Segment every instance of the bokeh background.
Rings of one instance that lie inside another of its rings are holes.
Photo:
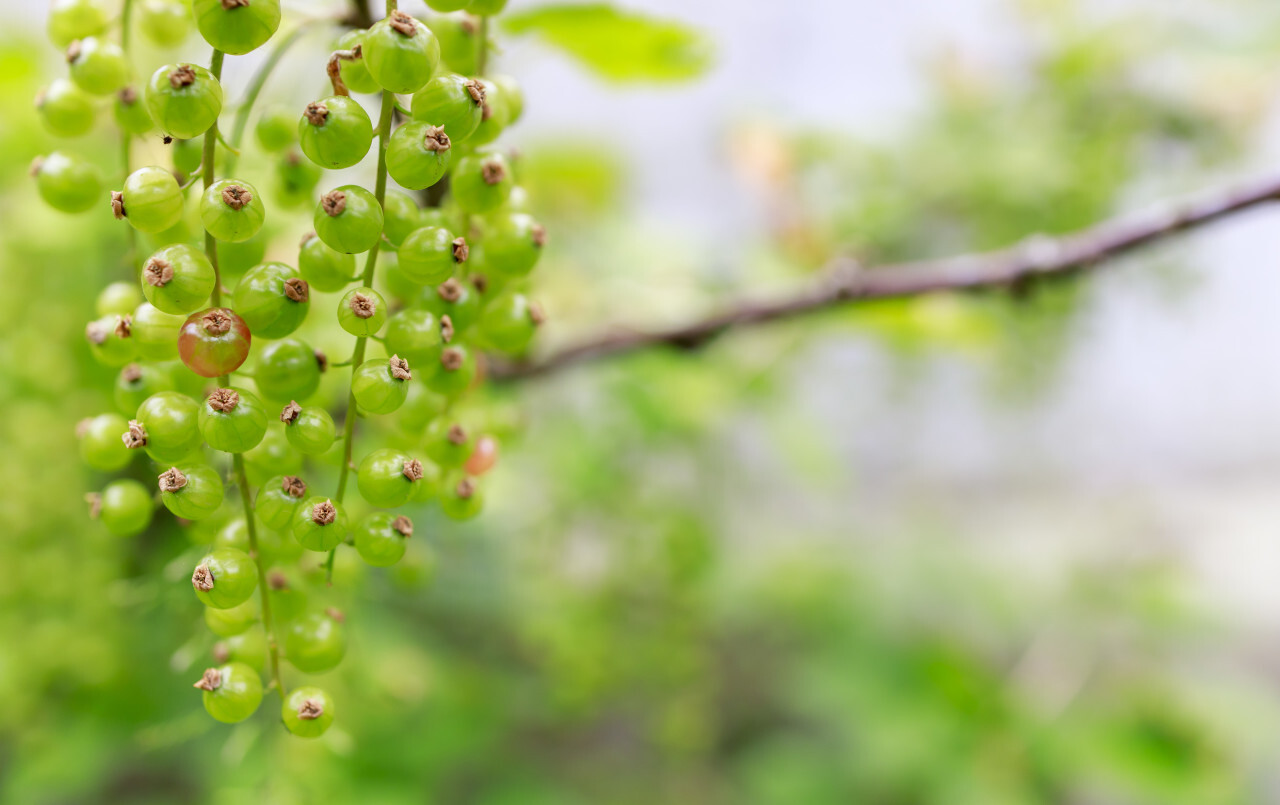
[[[1140,253],[1082,281],[1056,282],[1015,298],[998,293],[862,305],[725,337],[694,354],[654,352],[492,388],[485,400],[505,438],[483,518],[460,526],[423,511],[414,553],[394,572],[363,570],[347,550],[334,589],[310,592],[347,609],[354,641],[347,662],[324,680],[340,702],[337,725],[318,743],[291,739],[267,713],[231,728],[208,719],[190,687],[214,644],[184,578],[206,532],[184,533],[164,519],[138,540],[114,540],[86,516],[82,495],[106,482],[78,464],[74,423],[111,406],[112,372],[93,365],[81,336],[100,285],[127,276],[124,233],[108,215],[64,217],[40,206],[25,168],[49,147],[30,98],[61,66],[42,36],[44,3],[0,0],[6,24],[0,56],[0,440],[0,801],[16,803],[446,803],[450,805],[811,805],[1218,804],[1280,801],[1280,584],[1280,362],[1280,213],[1264,208]],[[529,195],[552,234],[536,294],[551,313],[539,350],[610,327],[667,324],[813,280],[834,254],[873,263],[1001,247],[1035,233],[1061,233],[1180,194],[1273,172],[1280,145],[1280,11],[1267,0],[955,0],[849,1],[619,0],[625,9],[679,22],[706,38],[708,66],[685,80],[615,80],[533,36],[505,37],[498,64],[525,85],[527,115],[502,141],[520,147]],[[321,89],[331,30],[304,38],[267,90],[268,102],[298,107]],[[117,142],[106,128],[75,146],[111,164]],[[307,223],[283,216],[270,249],[286,255]],[[254,67],[253,57],[229,61],[226,84],[235,98]],[[202,61],[208,48],[195,38],[173,52]],[[337,3],[285,3],[292,13],[315,14]],[[142,49],[140,66],[178,58]]]

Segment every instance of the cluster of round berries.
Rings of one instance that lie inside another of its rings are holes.
[[[457,403],[482,380],[485,352],[525,352],[543,315],[524,290],[544,247],[545,231],[528,213],[511,155],[490,144],[523,113],[521,92],[511,79],[484,76],[487,42],[483,17],[501,11],[506,0],[429,0],[441,15],[426,24],[387,2],[387,16],[367,29],[345,32],[328,64],[334,94],[258,115],[255,137],[263,155],[277,161],[279,209],[314,204],[311,233],[298,246],[296,264],[265,260],[261,249],[231,288],[225,287],[250,242],[263,243],[269,207],[257,184],[230,173],[240,150],[218,130],[225,97],[220,75],[225,55],[247,54],[269,42],[281,25],[280,0],[126,0],[123,17],[112,21],[101,0],[53,0],[49,37],[66,51],[70,77],[54,80],[36,101],[45,124],[56,137],[82,137],[93,128],[100,98],[111,97],[125,146],[121,189],[108,192],[100,167],[67,150],[37,158],[32,168],[40,196],[61,212],[113,214],[142,248],[127,257],[133,279],[106,286],[85,335],[94,358],[119,371],[113,393],[115,409],[84,420],[78,430],[82,458],[94,471],[131,473],[89,496],[91,513],[113,535],[132,536],[149,527],[159,503],[185,524],[214,522],[211,545],[192,569],[191,584],[217,643],[215,660],[196,684],[212,717],[230,723],[249,717],[273,687],[283,699],[282,721],[297,736],[319,736],[333,720],[333,700],[317,686],[285,689],[279,659],[303,673],[323,673],[339,665],[347,648],[344,618],[336,609],[313,607],[289,581],[305,552],[324,554],[331,574],[335,550],[348,543],[369,566],[391,566],[403,558],[415,524],[393,508],[437,502],[446,516],[462,520],[479,514],[483,499],[480,479],[497,461],[497,441],[465,416]],[[161,46],[181,45],[193,25],[214,51],[209,67],[180,62],[160,66],[137,88],[127,44],[133,25]],[[350,359],[334,366],[296,334],[301,326],[324,327],[309,311],[322,294],[337,294],[332,322],[355,338]],[[322,171],[356,167],[376,148],[377,168],[372,190],[354,183],[319,190]],[[130,168],[131,142],[144,136],[171,149],[173,165]],[[371,429],[385,444],[358,458],[352,455],[357,419],[395,415],[399,421]],[[340,401],[321,393],[322,373],[350,365],[351,383]],[[376,123],[350,92],[380,95]],[[302,478],[312,472],[337,483],[326,493]],[[388,266],[375,290],[379,254],[389,254]],[[346,499],[353,472],[359,500]],[[409,192],[387,190],[388,178]]]

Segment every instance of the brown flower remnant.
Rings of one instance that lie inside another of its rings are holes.
[[[319,700],[307,697],[297,711],[299,719],[304,720],[312,720],[320,718],[324,712],[322,704]]]
[[[411,379],[411,375],[408,361],[394,354],[389,360],[389,366],[391,375],[395,380],[406,381]]]
[[[312,510],[312,521],[318,525],[328,525],[333,523],[336,519],[337,510],[331,501],[326,500],[315,505]]]
[[[292,424],[298,417],[302,410],[302,408],[296,400],[291,400],[283,409],[280,416],[280,421],[286,424]]]
[[[309,284],[303,279],[294,277],[284,280],[284,295],[293,302],[300,303],[309,301]]]
[[[411,459],[403,463],[402,473],[410,482],[421,480],[424,476],[424,469],[422,463],[416,459]]]
[[[190,64],[182,64],[169,73],[168,77],[170,83],[173,88],[178,89],[189,86],[195,82],[197,78],[197,74]]]
[[[127,449],[137,449],[147,446],[147,432],[141,422],[137,420],[130,420],[128,424],[128,431],[122,435],[122,439]]]
[[[187,479],[185,475],[174,466],[169,469],[158,476],[158,481],[159,489],[163,492],[175,492],[183,488],[187,485]]]
[[[192,577],[192,585],[196,590],[208,592],[214,588],[214,579],[211,571],[207,565],[201,564],[195,568]]]
[[[346,193],[340,190],[334,190],[326,194],[321,201],[322,207],[327,215],[331,217],[336,217],[345,212],[346,206]]]
[[[491,185],[497,185],[505,179],[507,174],[506,169],[503,163],[496,159],[489,159],[484,162],[482,168],[482,177],[486,184]]]
[[[413,526],[412,521],[407,517],[402,515],[395,518],[392,524],[392,528],[404,537],[407,538],[411,537],[413,533]]]
[[[221,198],[224,204],[234,211],[239,211],[252,202],[253,198],[252,192],[240,185],[233,184],[224,188],[221,194]]]
[[[291,476],[284,476],[282,484],[282,491],[295,498],[301,498],[305,496],[307,487],[304,481],[298,477],[289,475]]]
[[[377,306],[375,300],[370,296],[360,292],[356,292],[351,298],[349,303],[349,307],[355,316],[362,319],[368,319],[375,315],[377,311]]]
[[[232,324],[232,320],[230,316],[227,312],[221,309],[213,309],[204,315],[201,320],[203,326],[206,332],[211,335],[223,335],[230,331]]]
[[[157,256],[149,259],[143,269],[143,280],[149,285],[155,287],[163,287],[174,279],[174,270],[171,262]]]
[[[210,668],[205,670],[202,677],[198,682],[194,683],[195,688],[211,692],[221,687],[222,679],[220,671],[216,668]]]
[[[464,355],[462,351],[455,347],[449,347],[442,350],[440,362],[443,368],[447,371],[457,371],[464,365]]]
[[[453,258],[456,263],[463,263],[467,261],[470,253],[468,244],[465,238],[461,236],[452,241],[453,253]]]
[[[389,24],[392,29],[407,37],[414,37],[417,33],[417,28],[416,21],[409,15],[402,11],[397,10],[392,12],[389,18]]]
[[[228,413],[234,411],[237,407],[240,400],[240,396],[236,391],[226,388],[219,388],[212,392],[207,399],[207,403],[212,410],[223,413]]]

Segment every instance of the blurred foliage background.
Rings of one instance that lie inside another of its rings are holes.
[[[851,428],[911,427],[858,419],[858,398],[902,395],[938,355],[978,368],[989,389],[984,404],[1012,416],[1056,393],[1062,367],[1099,292],[1094,284],[1063,280],[1015,298],[999,293],[860,306],[721,340],[696,355],[650,353],[540,381],[493,387],[485,402],[506,439],[485,517],[459,527],[430,510],[415,514],[421,539],[404,567],[381,573],[341,560],[332,591],[308,577],[310,595],[344,607],[353,625],[349,659],[324,681],[339,702],[337,725],[318,743],[291,739],[265,712],[233,728],[209,720],[189,687],[214,644],[184,578],[205,531],[187,534],[163,517],[140,540],[116,541],[86,517],[82,495],[104,483],[77,463],[74,423],[110,406],[112,373],[94,365],[80,336],[100,285],[126,275],[124,231],[106,216],[60,217],[37,204],[25,167],[48,146],[30,104],[52,58],[11,30],[0,54],[0,202],[5,218],[0,243],[0,398],[6,459],[0,466],[0,800],[15,803],[447,803],[453,805],[681,804],[1194,805],[1275,801],[1279,714],[1269,663],[1251,661],[1232,622],[1187,592],[1184,569],[1161,552],[1121,562],[1069,553],[1033,570],[974,546],[897,470],[908,492],[876,505],[880,479],[842,457],[845,441],[799,413],[815,381],[849,406]],[[632,205],[638,165],[608,141],[581,134],[570,115],[544,121],[537,137],[517,132],[524,182],[553,235],[538,287],[551,315],[545,349],[613,323],[675,322],[748,290],[759,294],[812,278],[834,254],[873,263],[1009,245],[1033,233],[1060,233],[1228,175],[1248,164],[1276,87],[1280,16],[1264,2],[1210,0],[1158,6],[1031,0],[1004,4],[1024,46],[996,70],[976,70],[955,52],[930,57],[928,100],[878,136],[778,124],[766,107],[722,124],[724,163],[759,202],[762,225],[726,244],[646,225]],[[535,36],[607,80],[672,82],[714,73],[718,34],[604,9],[583,20],[516,2],[508,33]],[[882,386],[821,370],[815,354],[851,340],[870,346],[891,368]],[[1151,295],[1187,293],[1189,268],[1177,243],[1141,257]],[[115,144],[106,136],[80,143],[110,165]],[[329,43],[319,36],[297,64],[317,63]],[[286,254],[304,221],[274,231]],[[599,35],[634,48],[586,46]],[[681,144],[663,136],[652,159]],[[990,504],[980,488],[968,505]]]

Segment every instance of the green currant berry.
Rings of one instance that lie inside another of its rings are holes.
[[[414,119],[423,123],[442,127],[454,143],[461,143],[467,140],[482,122],[485,91],[483,86],[479,81],[454,73],[435,76],[412,97],[411,112]]]
[[[218,256],[222,277],[225,281],[230,277],[241,276],[251,268],[263,262],[268,244],[271,238],[265,230],[260,230],[258,234],[242,242],[223,242],[218,244]]]
[[[120,470],[129,463],[133,455],[122,443],[121,434],[126,431],[128,426],[125,418],[117,414],[107,413],[84,420],[77,426],[80,454],[85,463],[92,468],[104,472],[114,472]]]
[[[324,292],[333,292],[341,290],[353,280],[356,270],[356,261],[353,255],[334,250],[316,236],[314,232],[308,234],[303,240],[300,246],[298,265],[300,273],[314,289]]]
[[[412,536],[413,525],[409,518],[384,512],[375,512],[365,517],[356,527],[354,533],[354,544],[361,558],[367,563],[376,567],[387,567],[395,564],[404,556],[406,549],[406,540]]]
[[[256,49],[268,41],[278,28],[281,20],[280,0],[193,0],[192,8],[198,29],[202,37],[216,49],[231,55],[243,55]]]
[[[261,352],[254,374],[254,380],[261,394],[268,400],[281,402],[293,399],[305,400],[315,392],[319,385],[323,368],[322,357],[308,345],[295,339],[287,339],[268,344]]]
[[[385,233],[388,239],[394,246],[399,247],[407,236],[420,226],[421,211],[414,200],[404,193],[393,191],[388,191],[384,200]]]
[[[283,410],[280,418],[285,424],[285,430],[289,443],[300,452],[309,455],[322,455],[331,448],[336,438],[336,426],[328,412],[320,407],[302,407],[295,401],[291,401]]]
[[[155,461],[166,463],[182,461],[198,449],[202,441],[198,425],[199,404],[190,397],[175,391],[167,391],[152,395],[139,406],[133,421],[129,422],[124,442],[130,449],[144,448]]]
[[[202,135],[215,124],[223,107],[223,92],[220,82],[205,68],[189,64],[172,64],[161,67],[152,75],[145,92],[146,104],[152,118],[164,133],[178,139],[189,139]]]
[[[47,30],[49,38],[56,47],[66,48],[72,41],[102,34],[107,30],[110,20],[110,15],[105,3],[100,0],[54,0],[50,7]]]
[[[428,366],[439,360],[443,339],[441,323],[434,313],[420,309],[406,309],[397,313],[388,320],[385,336],[387,349],[392,352],[407,359],[411,365]]]
[[[140,292],[134,283],[120,281],[110,283],[101,290],[95,300],[95,309],[99,316],[114,315],[132,315],[137,306],[142,301]]]
[[[162,312],[174,315],[187,315],[203,306],[215,288],[216,274],[211,262],[203,252],[185,244],[176,244],[162,248],[150,257],[144,265],[142,272],[142,289],[149,303]]]
[[[292,690],[282,704],[282,719],[286,728],[294,735],[305,738],[315,738],[324,734],[333,722],[334,713],[332,700],[328,693],[318,687],[304,686]]]
[[[451,398],[456,397],[468,390],[475,381],[478,368],[475,356],[465,345],[454,343],[441,350],[438,368],[428,381],[432,390]]]
[[[459,521],[469,520],[477,516],[483,508],[483,495],[479,483],[473,478],[462,475],[446,479],[440,499],[441,508],[445,515],[451,519]]]
[[[316,496],[305,499],[294,511],[292,531],[294,537],[304,548],[314,551],[329,551],[344,541],[347,535],[348,525],[345,513],[328,498]]]
[[[281,206],[293,209],[298,209],[311,205],[315,190],[323,173],[320,168],[294,151],[290,151],[276,162],[275,185],[278,200]]]
[[[474,155],[459,160],[453,174],[452,194],[454,199],[461,209],[470,214],[480,214],[497,209],[507,200],[513,183],[506,160],[500,153]]]
[[[460,282],[456,279],[451,278],[439,285],[433,293],[428,293],[423,299],[423,306],[432,311],[443,321],[444,316],[448,316],[453,329],[460,332],[470,327],[479,317],[483,305],[479,293],[471,283]]]
[[[237,549],[224,547],[212,550],[200,560],[192,575],[192,585],[198,599],[207,606],[217,609],[228,609],[248,601],[257,587],[258,580],[256,564],[248,554]]]
[[[259,608],[255,601],[249,600],[236,606],[222,609],[206,607],[204,617],[207,627],[215,634],[221,637],[230,637],[244,633],[259,621]]]
[[[256,515],[269,527],[278,530],[291,528],[298,508],[306,493],[306,484],[295,475],[272,477],[263,483],[256,498],[254,507]]]
[[[282,571],[276,570],[269,575],[268,581],[274,618],[281,623],[292,621],[304,613],[307,602],[307,594],[303,591],[292,588],[288,578]],[[290,537],[290,541],[301,555],[302,549]]]
[[[439,15],[433,16],[428,24],[440,43],[442,58],[449,68],[460,74],[469,75],[477,72],[480,35],[479,21],[469,14],[443,16]]]
[[[223,483],[217,471],[205,464],[188,463],[171,467],[159,475],[159,487],[163,504],[176,516],[188,520],[202,520],[213,514],[221,505],[224,495]]]
[[[446,13],[463,10],[468,6],[470,0],[426,0],[426,4],[434,11]]]
[[[463,466],[474,450],[475,438],[461,423],[438,417],[429,424],[424,433],[424,448],[430,458],[444,469],[453,469]]]
[[[195,687],[203,691],[203,703],[207,711],[215,720],[225,723],[237,723],[250,717],[258,709],[263,697],[263,687],[257,671],[244,663],[232,662],[215,668],[206,669],[201,680],[195,683]]]
[[[428,389],[425,383],[411,383],[405,404],[399,410],[396,419],[396,423],[404,434],[416,437],[423,433],[429,424],[447,410],[450,401],[446,397]]]
[[[143,0],[137,10],[139,28],[152,43],[162,47],[174,47],[182,43],[190,33],[192,19],[189,4],[183,0]]]
[[[493,142],[504,132],[510,121],[510,108],[500,86],[489,79],[479,79],[484,89],[486,98],[482,110],[481,123],[468,139],[468,146],[482,146]]]
[[[45,157],[36,159],[31,168],[41,198],[54,209],[68,213],[79,213],[87,211],[105,199],[102,175],[96,165],[77,156],[55,151]]]
[[[400,270],[409,281],[422,285],[436,285],[452,278],[457,267],[469,258],[469,248],[465,239],[454,235],[446,229],[435,227],[422,227],[411,233],[401,245],[398,255]]]
[[[216,377],[228,374],[241,366],[248,355],[251,341],[250,329],[239,316],[228,308],[211,308],[191,314],[181,328],[178,344],[180,358],[187,367],[202,377]]]
[[[248,533],[248,524],[245,517],[235,517],[218,530],[213,542],[213,548],[233,548],[247,553],[251,551],[251,546]],[[255,517],[255,525],[261,530],[261,525]]]
[[[134,360],[136,356],[136,347],[132,338],[131,319],[126,316],[108,316],[92,321],[86,327],[85,334],[92,356],[101,363],[112,368],[121,368]]]
[[[346,647],[345,625],[333,614],[310,613],[294,620],[285,631],[284,642],[286,656],[290,663],[305,673],[320,673],[336,668],[345,655]]]
[[[465,473],[470,476],[476,477],[484,475],[496,465],[498,457],[498,443],[494,437],[487,435],[482,435],[477,440],[473,450],[463,467]]]
[[[486,229],[484,234],[486,265],[491,272],[511,277],[527,275],[537,264],[546,242],[546,233],[544,228],[528,215],[518,213],[498,216]]]
[[[516,80],[510,76],[504,75],[500,75],[492,77],[492,82],[499,90],[503,101],[506,107],[506,125],[513,125],[522,117],[524,110],[524,98],[523,91]]]
[[[375,335],[387,320],[387,305],[382,296],[372,289],[364,287],[353,289],[343,296],[338,306],[338,320],[341,327],[352,335],[361,336]]]
[[[496,15],[504,10],[508,0],[470,0],[466,9],[472,14],[486,16]]]
[[[487,305],[478,326],[478,338],[487,346],[504,353],[519,354],[526,350],[538,328],[546,320],[540,306],[529,301],[522,293],[507,293],[499,296]]]
[[[249,479],[252,485],[261,486],[272,482],[281,476],[300,475],[303,467],[303,457],[289,445],[283,426],[277,422],[271,422],[263,441],[257,446],[243,455]],[[294,543],[291,538],[285,544]]]
[[[394,300],[414,300],[423,293],[421,287],[408,279],[401,270],[397,252],[390,252],[379,259],[377,283],[380,291],[387,297]]]
[[[363,58],[370,75],[384,90],[405,95],[416,92],[430,80],[440,60],[440,46],[433,33],[422,23],[402,11],[392,11],[389,16],[373,25],[366,34],[362,46]]]
[[[131,325],[132,337],[136,345],[138,357],[147,360],[168,360],[178,357],[177,343],[179,332],[184,320],[182,316],[169,314],[161,311],[149,302],[142,302],[133,313]]]
[[[353,373],[352,382],[352,392],[361,411],[373,414],[390,414],[403,405],[407,396],[408,382],[411,378],[408,362],[397,355],[388,360],[371,360],[361,364]]]
[[[71,42],[67,49],[66,55],[72,81],[84,91],[94,95],[110,95],[122,89],[129,82],[130,72],[127,58],[119,45],[96,37],[89,37]]]
[[[137,91],[131,87],[126,87],[117,92],[113,107],[113,112],[117,125],[126,133],[138,135],[144,134],[154,129],[154,124],[146,107]]]
[[[309,310],[310,287],[298,270],[281,263],[265,263],[248,271],[238,283],[234,293],[234,307],[255,335],[264,338],[281,338],[293,332],[303,323]]]
[[[367,251],[377,244],[382,234],[384,219],[382,208],[373,194],[359,186],[348,185],[336,189],[324,195],[316,209],[313,221],[318,237],[336,251],[351,254]]]
[[[389,175],[406,189],[420,190],[436,184],[448,170],[452,153],[450,139],[442,127],[416,121],[400,126],[390,138],[386,155],[386,164]]]
[[[126,219],[137,230],[148,233],[158,233],[171,228],[180,222],[183,214],[184,201],[179,184],[171,172],[159,167],[151,166],[134,171],[126,180],[123,191],[113,192],[111,198],[112,208],[117,220]]]
[[[203,137],[188,139],[175,139],[172,145],[172,159],[175,172],[186,174],[191,174],[201,166],[203,155]]]
[[[256,139],[263,150],[272,153],[282,152],[291,147],[297,141],[297,127],[292,114],[286,109],[274,108],[266,111],[259,117],[255,129]]]
[[[444,474],[438,465],[430,461],[422,461],[423,478],[415,482],[409,502],[413,504],[425,504],[439,498],[440,488]]]
[[[35,105],[43,123],[50,133],[62,137],[78,137],[91,130],[95,121],[95,113],[93,98],[67,79],[59,78],[52,82],[36,96]]]
[[[267,428],[267,417],[265,408],[257,397],[242,389],[220,388],[212,392],[205,400],[199,411],[199,427],[205,442],[216,450],[231,453],[242,453],[258,445],[265,435]]]
[[[267,649],[264,631],[260,629],[250,629],[240,634],[232,636],[215,644],[213,651],[215,661],[219,663],[238,662],[255,668],[264,666],[267,658]]]
[[[152,496],[140,482],[130,479],[119,479],[108,484],[92,503],[97,509],[96,515],[110,534],[121,537],[134,536],[143,532],[150,524],[154,511],[154,504]]]
[[[370,149],[373,133],[371,120],[359,103],[348,97],[334,96],[309,104],[298,124],[298,136],[303,153],[317,165],[330,169],[340,169],[354,166],[362,160]]]
[[[357,473],[358,486],[362,497],[372,505],[384,508],[394,508],[404,505],[411,498],[415,484],[423,479],[424,470],[421,462],[398,450],[383,448],[370,453],[361,461]]]
[[[253,186],[237,180],[220,180],[206,188],[200,201],[200,216],[205,229],[219,241],[232,242],[242,242],[251,238],[262,228],[265,218],[265,207],[259,194]]]
[[[172,375],[167,368],[148,364],[131,363],[125,366],[117,376],[114,391],[114,401],[120,411],[131,414],[148,398],[156,393],[174,390],[174,383]]]
[[[364,93],[378,93],[381,89],[369,74],[365,61],[361,58],[345,59],[339,61],[340,77],[351,92]],[[353,51],[358,46],[362,47],[367,30],[361,29],[348,32],[338,40],[337,49],[341,51]]]

